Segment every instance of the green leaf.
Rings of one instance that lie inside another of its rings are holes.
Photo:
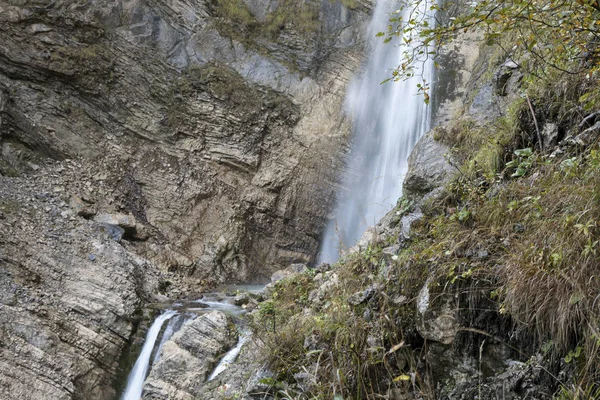
[[[564,360],[566,363],[570,363],[572,361],[573,357],[572,358],[572,354],[571,352],[566,356],[565,356]]]
[[[554,344],[552,340],[549,340],[542,345],[541,349],[544,354],[548,353],[552,348]]]
[[[519,165],[519,166],[515,172],[510,176],[513,177],[520,177],[524,176],[527,172],[527,169],[525,168],[521,165]]]
[[[591,97],[592,93],[590,92],[584,94],[579,98],[579,102],[585,102]]]
[[[569,300],[570,305],[574,305],[578,303],[584,299],[584,298],[583,294],[579,292],[576,292],[572,294]]]
[[[522,148],[524,149],[519,149],[514,151],[514,154],[521,157],[528,157],[532,155],[533,153],[532,149],[530,148]]]

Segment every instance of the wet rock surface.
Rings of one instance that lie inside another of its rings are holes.
[[[251,339],[246,341],[238,357],[233,365],[220,374],[212,381],[205,383],[198,391],[197,397],[208,400],[224,400],[232,398],[238,398],[242,400],[252,400],[273,399],[276,390],[270,382],[274,379],[274,373],[264,366],[261,362],[261,356],[257,345],[255,341]]]

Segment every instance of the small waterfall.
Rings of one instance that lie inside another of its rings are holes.
[[[208,380],[214,380],[219,374],[225,370],[235,361],[243,346],[249,340],[250,332],[245,326],[242,317],[248,312],[244,308],[233,304],[234,296],[220,293],[205,293],[201,299],[195,300],[184,300],[171,304],[168,310],[158,316],[149,329],[141,352],[128,377],[126,388],[120,399],[125,400],[139,400],[142,394],[144,381],[147,377],[152,366],[159,361],[163,345],[177,333],[186,322],[203,314],[218,310],[230,316],[238,327],[240,336],[237,345],[224,355]],[[260,293],[265,286],[251,285],[236,286],[223,287],[228,290],[234,289],[237,293],[238,289],[250,293]],[[162,327],[168,321],[167,325],[161,335]]]
[[[152,367],[159,360],[161,352],[163,346],[188,320],[193,319],[193,316],[186,314],[180,314],[170,319],[169,320],[165,329],[160,338],[159,344],[155,346],[154,351],[154,356],[151,365]]]
[[[336,262],[342,249],[355,245],[367,228],[373,225],[395,206],[396,201],[402,195],[402,183],[407,170],[407,160],[418,139],[429,129],[431,112],[424,102],[423,96],[418,95],[417,84],[422,81],[415,79],[379,84],[390,76],[390,69],[401,64],[406,46],[393,45],[402,41],[397,39],[388,44],[375,36],[379,31],[384,31],[388,25],[389,13],[400,8],[400,2],[381,0],[376,5],[368,33],[371,40],[370,54],[364,70],[350,86],[346,97],[346,107],[353,119],[353,146],[347,165],[344,180],[348,193],[338,193],[338,203],[334,219],[330,221],[325,231],[321,247],[320,262]],[[433,61],[427,61],[415,69],[415,77],[421,77],[431,84],[434,74]],[[430,11],[424,8],[432,4],[426,1],[422,3],[420,12],[424,15]],[[404,22],[410,19],[410,10],[408,6],[402,13]],[[433,25],[433,16],[427,16]]]
[[[220,373],[224,371],[235,361],[241,350],[243,346],[250,337],[250,331],[241,330],[239,338],[237,345],[228,351],[218,364],[214,371],[211,374],[208,379],[208,381],[214,380]]]
[[[126,388],[120,400],[139,400],[141,396],[143,384],[146,378],[150,364],[150,361],[153,349],[164,322],[168,320],[178,313],[172,310],[167,310],[156,319],[150,328],[148,332],[141,352],[133,368],[128,377]]]

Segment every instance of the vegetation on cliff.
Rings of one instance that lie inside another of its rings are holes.
[[[520,73],[514,76],[507,108],[499,116],[484,124],[466,112],[447,125],[433,131],[434,139],[448,146],[456,177],[433,196],[398,200],[398,206],[380,224],[379,235],[364,249],[343,258],[330,269],[326,265],[276,284],[273,294],[256,315],[254,328],[275,376],[272,382],[281,398],[339,399],[414,398],[517,398],[600,399],[600,156],[597,72],[600,65],[596,58],[599,8],[595,1],[562,2],[552,1],[475,2],[468,13],[429,30],[419,23],[418,14],[413,21],[392,20],[388,33],[392,38],[404,30],[421,29],[427,40],[442,42],[458,31],[482,28],[484,43],[489,71],[481,73],[476,84],[481,86],[493,81],[499,96],[507,96],[506,65]],[[414,53],[393,75],[398,80],[411,75],[410,64],[432,55]],[[409,234],[402,227],[414,219]]]
[[[441,381],[439,359],[428,360],[428,342],[420,328],[428,319],[419,312],[418,301],[425,286],[432,301],[428,307],[457,321],[453,338],[457,352],[463,352],[476,360],[487,343],[499,343],[512,358],[545,370],[537,383],[547,383],[548,391],[535,393],[536,398],[588,399],[597,397],[600,378],[600,340],[598,303],[599,279],[600,151],[597,141],[586,147],[567,147],[552,154],[533,152],[535,133],[516,129],[503,155],[514,158],[508,162],[501,156],[495,172],[478,168],[474,162],[485,142],[458,167],[462,171],[437,201],[422,205],[425,217],[414,225],[409,240],[404,239],[397,229],[393,235],[380,237],[365,250],[344,258],[328,272],[310,272],[277,284],[271,300],[262,305],[256,325],[270,364],[280,381],[294,382],[299,392],[308,392],[311,398],[373,398],[396,391],[412,391],[424,398],[443,398],[439,388],[452,392],[460,382]],[[411,210],[408,200],[402,200],[396,211],[399,218]],[[447,132],[443,140],[453,141],[460,148],[460,140]],[[521,149],[522,141],[529,141],[531,148]],[[482,380],[492,374],[479,371]],[[539,98],[535,102],[541,106],[546,99]]]
[[[482,35],[482,40],[487,44],[500,46],[511,60],[527,72],[531,79],[551,81],[557,71],[568,77],[583,75],[594,81],[600,71],[600,60],[598,56],[598,41],[600,33],[600,4],[595,0],[564,1],[560,0],[535,0],[531,1],[513,0],[504,1],[486,0],[474,2],[441,2],[429,0],[409,0],[402,7],[412,8],[411,18],[403,20],[400,9],[391,18],[386,31],[379,34],[387,41],[400,40],[412,46],[405,51],[403,60],[393,69],[390,79],[396,81],[414,76],[414,65],[436,56],[441,49],[456,38],[457,34],[474,31]],[[587,92],[583,99],[590,108],[596,105],[600,93],[595,89]],[[435,11],[438,16],[436,25],[429,24],[427,15]],[[427,81],[422,87],[425,93],[430,85]]]

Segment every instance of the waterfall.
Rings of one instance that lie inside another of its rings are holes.
[[[141,352],[135,364],[128,377],[126,388],[120,400],[139,400],[141,396],[143,384],[148,372],[152,352],[155,344],[164,322],[168,320],[178,313],[172,310],[167,310],[156,319],[150,328],[148,332]]]
[[[194,318],[188,314],[180,314],[175,317],[170,319],[162,335],[161,336],[159,344],[154,346],[154,356],[152,360],[151,365],[152,366],[157,363],[159,359],[161,354],[161,350],[163,346],[181,327],[184,324],[189,320]]]
[[[351,83],[346,96],[346,108],[353,121],[353,144],[343,181],[347,192],[339,193],[335,215],[326,228],[321,246],[320,262],[336,262],[341,250],[355,245],[368,227],[373,225],[395,206],[396,202],[402,195],[402,183],[407,170],[409,155],[417,141],[429,128],[431,112],[418,92],[417,85],[422,81],[415,79],[379,84],[390,76],[390,69],[401,64],[406,47],[393,44],[400,43],[399,38],[388,44],[375,36],[377,32],[384,31],[389,23],[389,13],[400,8],[400,2],[380,0],[375,7],[368,33],[371,41],[368,60],[361,74]],[[415,77],[422,77],[431,84],[434,74],[433,61],[428,61],[415,67]],[[410,11],[409,6],[402,11],[403,20],[408,20]],[[423,14],[428,13],[428,0],[421,3]]]
[[[228,351],[218,364],[207,380],[209,382],[215,379],[220,373],[224,371],[235,361],[241,350],[243,345],[246,343],[250,336],[249,331],[244,330],[240,330],[240,334],[237,345]]]

